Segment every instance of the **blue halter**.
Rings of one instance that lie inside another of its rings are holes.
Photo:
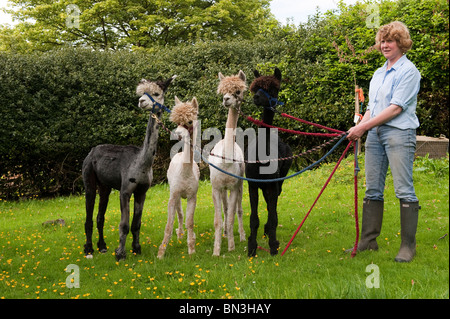
[[[275,107],[278,105],[283,106],[284,104],[285,103],[278,100],[278,99],[269,95],[269,93],[262,89],[259,89],[258,92],[260,91],[266,96],[269,101],[269,108],[273,110],[275,110]]]
[[[154,100],[154,98],[149,94],[147,93],[143,93],[149,97],[153,104],[152,113],[155,113],[155,107],[156,105],[161,109],[169,113],[171,113],[171,110],[165,106]]]

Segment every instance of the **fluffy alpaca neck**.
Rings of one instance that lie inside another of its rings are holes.
[[[191,136],[187,136],[185,137],[184,138],[184,142],[182,159],[184,165],[191,166],[193,162],[193,150],[191,146],[192,140]]]
[[[157,146],[159,131],[158,126],[158,122],[152,117],[151,113],[150,116],[147,127],[143,146],[141,151],[139,155],[139,161],[144,168],[149,168],[152,166]],[[160,117],[160,114],[157,114],[158,118]]]
[[[229,158],[233,158],[234,152],[235,134],[235,130],[237,126],[238,116],[238,111],[231,107],[229,109],[228,116],[226,124],[224,142],[225,144],[224,149],[225,153],[225,157]]]

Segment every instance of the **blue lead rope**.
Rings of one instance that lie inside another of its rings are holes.
[[[319,164],[327,158],[331,153],[335,151],[338,146],[344,141],[348,134],[349,133],[345,133],[339,141],[320,159],[314,163],[305,168],[300,171],[288,176],[279,178],[269,179],[257,179],[249,178],[233,174],[224,170],[217,166],[207,161],[201,153],[194,149],[195,152],[199,153],[203,161],[204,161],[209,165],[223,173],[236,178],[247,181],[252,182],[261,182],[266,183],[283,181],[290,178],[297,176]]]

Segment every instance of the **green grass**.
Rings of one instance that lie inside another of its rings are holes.
[[[174,235],[163,260],[156,259],[157,250],[162,240],[165,225],[169,190],[167,185],[154,186],[148,193],[141,231],[142,255],[136,256],[129,252],[126,261],[116,262],[113,253],[118,244],[118,226],[120,217],[118,192],[112,193],[106,216],[105,235],[109,250],[106,254],[95,253],[93,259],[86,259],[83,253],[84,237],[84,196],[76,196],[43,200],[37,199],[15,202],[0,202],[0,298],[162,298],[192,298],[196,299],[229,298],[449,298],[449,257],[448,236],[439,239],[449,232],[449,197],[448,158],[438,161],[427,159],[416,160],[415,187],[422,207],[417,234],[417,255],[412,263],[400,264],[393,261],[400,244],[399,204],[394,194],[391,176],[388,176],[384,222],[378,252],[363,252],[352,258],[342,251],[353,246],[355,238],[355,227],[353,213],[353,164],[351,156],[344,161],[289,249],[285,255],[272,257],[265,250],[259,250],[256,258],[247,258],[246,242],[238,242],[237,221],[235,230],[236,251],[227,252],[227,240],[223,239],[221,257],[213,257],[213,208],[210,182],[201,182],[195,216],[195,230],[197,238],[196,254],[189,257],[185,238],[180,243]],[[326,164],[320,169],[308,172],[285,182],[279,202],[279,217],[278,238],[283,249],[314,200],[335,164]],[[80,288],[66,288],[66,278],[70,274],[64,271],[69,264],[78,265],[80,272]],[[369,264],[378,265],[380,273],[380,288],[366,288],[366,279],[372,274],[365,271]],[[267,239],[262,238],[262,230],[267,216],[264,202],[260,202],[261,225],[257,242],[268,249]],[[243,201],[245,231],[249,235],[249,199],[246,184]],[[66,226],[42,226],[43,221],[64,218]],[[360,204],[364,193],[364,170],[362,158],[359,188]],[[126,245],[131,250],[131,233]]]

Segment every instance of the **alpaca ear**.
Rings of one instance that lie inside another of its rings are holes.
[[[198,107],[198,102],[196,98],[197,97],[193,97],[193,98],[191,102],[192,106],[197,110],[198,113],[199,105]]]
[[[256,79],[257,78],[261,77],[261,76],[258,70],[254,70],[253,72]]]
[[[274,75],[280,82],[282,78],[281,70],[280,72],[279,68],[276,67],[274,73]]]
[[[158,83],[161,88],[164,92],[166,92],[168,88],[171,83],[177,76],[178,75],[175,75],[173,76],[165,81],[166,82]]]
[[[246,81],[246,77],[245,73],[241,70],[240,70],[238,75],[241,80],[245,82]]]
[[[225,77],[224,76],[220,71],[218,75],[220,81],[222,81]]]
[[[178,98],[179,97],[175,96],[175,105],[178,105],[182,103]]]

